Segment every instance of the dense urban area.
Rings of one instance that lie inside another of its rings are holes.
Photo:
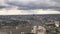
[[[58,14],[47,14],[43,15],[0,15],[0,34],[60,34],[60,15]]]

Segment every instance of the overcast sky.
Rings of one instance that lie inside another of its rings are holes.
[[[24,14],[22,15],[29,14],[60,14],[60,0],[0,0],[0,15],[4,15],[4,14],[9,15],[13,15]]]

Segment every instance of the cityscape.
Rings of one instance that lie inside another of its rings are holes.
[[[60,0],[0,0],[0,34],[60,34]]]
[[[34,15],[0,15],[0,34],[60,34],[60,14],[50,14],[38,15],[32,14]]]

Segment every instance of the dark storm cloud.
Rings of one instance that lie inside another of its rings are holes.
[[[5,8],[5,6],[0,6],[0,10],[1,9]]]
[[[6,4],[7,0],[0,0],[0,9],[11,9],[13,7],[10,5]]]
[[[0,8],[10,8],[11,10],[12,6],[14,6],[19,7],[16,9],[21,10],[34,10],[39,9],[48,10],[49,9],[56,10],[60,11],[60,0],[17,0],[19,1],[15,0],[9,0],[11,1],[6,1],[5,5],[6,4],[11,6],[7,7],[9,6],[4,6]]]
[[[33,3],[34,2],[27,3],[29,4],[17,2],[16,1],[14,2],[9,2],[6,4],[17,6],[19,10],[29,10],[40,9],[47,9],[49,7],[48,4],[42,4],[44,3],[40,4],[41,3],[37,4],[39,3],[35,4],[35,2]]]
[[[11,6],[0,6],[0,9],[7,9],[7,10],[11,9]]]

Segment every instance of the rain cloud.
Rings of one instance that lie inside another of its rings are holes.
[[[48,10],[48,9],[60,11],[60,0],[17,0],[19,1],[15,0],[5,0],[7,1],[3,1],[2,5],[3,3],[3,6],[0,5],[0,9],[4,9],[2,8],[7,9],[11,9],[15,7],[13,6],[18,7],[15,9],[20,10],[38,10],[36,9]],[[0,0],[0,4],[1,2],[1,0]]]

